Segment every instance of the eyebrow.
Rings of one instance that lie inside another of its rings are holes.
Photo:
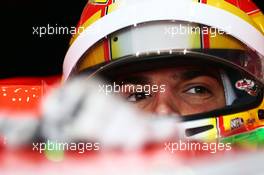
[[[215,79],[219,79],[220,78],[216,75],[218,74],[212,73],[212,71],[206,70],[189,70],[191,71],[187,71],[180,75],[180,79],[186,80],[190,80],[201,76],[206,76],[211,77]],[[173,77],[175,78],[179,76],[175,75]]]
[[[150,83],[150,79],[148,77],[142,76],[127,76],[129,77],[125,77],[125,78],[118,81],[117,82],[117,83],[122,84],[128,84],[143,85],[148,84]]]

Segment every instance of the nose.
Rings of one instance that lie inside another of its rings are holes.
[[[168,116],[177,114],[178,116],[178,112],[175,111],[170,107],[166,104],[161,104],[159,103],[155,108],[154,112],[155,114],[160,115]]]
[[[155,98],[152,112],[158,115],[169,116],[179,116],[180,114],[180,112],[178,106],[176,105],[175,104],[172,98],[171,94],[163,93],[159,93]]]

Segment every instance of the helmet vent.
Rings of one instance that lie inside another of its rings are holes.
[[[264,120],[264,110],[263,109],[259,109],[261,110],[258,110],[258,116],[260,120]]]
[[[214,126],[212,125],[208,125],[204,126],[193,128],[186,129],[185,132],[186,136],[190,137],[191,136],[204,132],[214,128]]]

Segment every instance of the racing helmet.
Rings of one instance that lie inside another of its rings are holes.
[[[183,135],[187,138],[210,141],[217,139],[235,143],[246,140],[264,141],[264,107],[263,94],[264,32],[264,16],[255,4],[249,0],[167,0],[163,1],[155,0],[90,0],[84,9],[78,27],[81,32],[73,36],[70,42],[70,47],[64,59],[63,72],[63,80],[65,81],[77,75],[84,75],[91,76],[98,75],[113,80],[120,75],[130,73],[188,64],[189,63],[216,67],[220,70],[222,82],[224,87],[226,104],[224,108],[186,116],[182,116]]]

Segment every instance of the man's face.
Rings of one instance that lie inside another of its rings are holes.
[[[225,97],[222,83],[219,71],[213,68],[207,68],[199,66],[183,66],[185,67],[168,68],[131,74],[119,78],[118,80],[126,90],[119,93],[125,98],[144,111],[160,115],[180,115],[182,116],[191,114],[195,114],[221,108],[225,106]],[[151,87],[155,86],[162,87],[157,91],[153,92],[145,91],[140,92],[131,90],[131,86],[138,87],[147,85]],[[129,87],[130,85],[130,89],[126,89]]]

